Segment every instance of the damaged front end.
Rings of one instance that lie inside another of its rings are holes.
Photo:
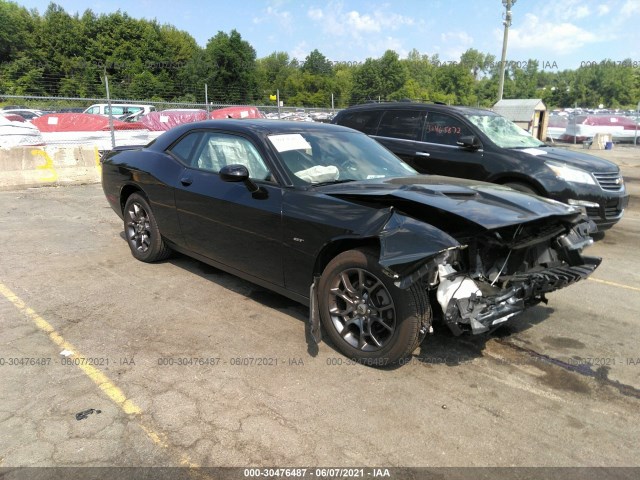
[[[423,252],[422,259],[417,260],[419,247],[406,248],[414,234],[423,229],[425,224],[396,212],[381,235],[381,263],[399,288],[407,288],[416,282],[422,282],[441,308],[443,320],[456,336],[466,332],[477,334],[492,330],[526,308],[547,301],[545,294],[563,288],[589,276],[600,265],[601,259],[582,255],[582,249],[594,242],[589,235],[596,229],[592,222],[579,216],[546,218],[469,235],[456,235],[457,239],[436,235],[438,252]],[[420,231],[420,236],[424,237],[424,231]]]

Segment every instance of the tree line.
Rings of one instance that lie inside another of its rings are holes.
[[[97,15],[90,10],[70,16],[59,4],[51,3],[43,14],[22,7],[13,2],[0,0],[0,95],[29,95],[63,97],[104,98],[105,94],[104,76],[108,76],[111,98],[157,101],[205,103],[205,83],[208,101],[218,103],[276,105],[271,98],[278,90],[284,103],[291,106],[322,107],[343,107],[368,101],[408,99],[487,107],[494,104],[497,96],[500,62],[492,55],[470,48],[456,61],[441,61],[438,55],[423,54],[414,48],[405,59],[390,49],[378,58],[368,58],[362,62],[332,62],[316,48],[303,59],[292,58],[285,52],[275,52],[263,58],[257,58],[255,49],[235,30],[215,34],[202,49],[190,34],[154,20],[135,19],[122,12]],[[555,62],[533,60],[507,63],[503,98],[542,98],[549,107],[596,107],[601,103],[610,108],[634,108],[640,98],[640,66],[629,59],[623,62],[589,62],[577,69],[559,71]]]

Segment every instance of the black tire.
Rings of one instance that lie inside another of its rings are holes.
[[[149,263],[159,261],[165,259],[171,254],[171,250],[165,243],[162,238],[152,211],[146,198],[142,195],[138,193],[133,193],[127,199],[123,212],[125,237],[133,255],[138,260]]]
[[[385,275],[377,261],[378,255],[372,250],[349,250],[338,255],[326,266],[320,280],[318,289],[321,320],[325,330],[338,350],[349,358],[370,366],[383,366],[395,363],[406,357],[418,347],[431,323],[431,308],[426,290],[417,284],[403,291],[394,285],[392,279]]]
[[[529,185],[524,183],[518,182],[509,182],[504,184],[504,185],[521,192],[538,195],[540,194],[533,188]]]

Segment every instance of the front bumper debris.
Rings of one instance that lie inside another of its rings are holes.
[[[582,257],[584,263],[576,266],[563,266],[537,270],[511,276],[506,287],[494,295],[483,296],[480,286],[471,278],[457,274],[453,280],[446,278],[452,275],[450,267],[440,266],[441,280],[436,294],[444,314],[444,321],[456,336],[468,331],[474,334],[486,332],[533,305],[546,301],[545,294],[568,286],[588,277],[599,265],[602,259],[595,257]]]

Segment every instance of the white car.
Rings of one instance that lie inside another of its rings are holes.
[[[86,109],[83,113],[95,114],[107,116],[111,113],[114,118],[120,119],[142,112],[141,115],[145,115],[156,110],[154,106],[150,105],[136,104],[111,104],[111,111],[109,110],[109,106],[106,104],[95,104]]]

